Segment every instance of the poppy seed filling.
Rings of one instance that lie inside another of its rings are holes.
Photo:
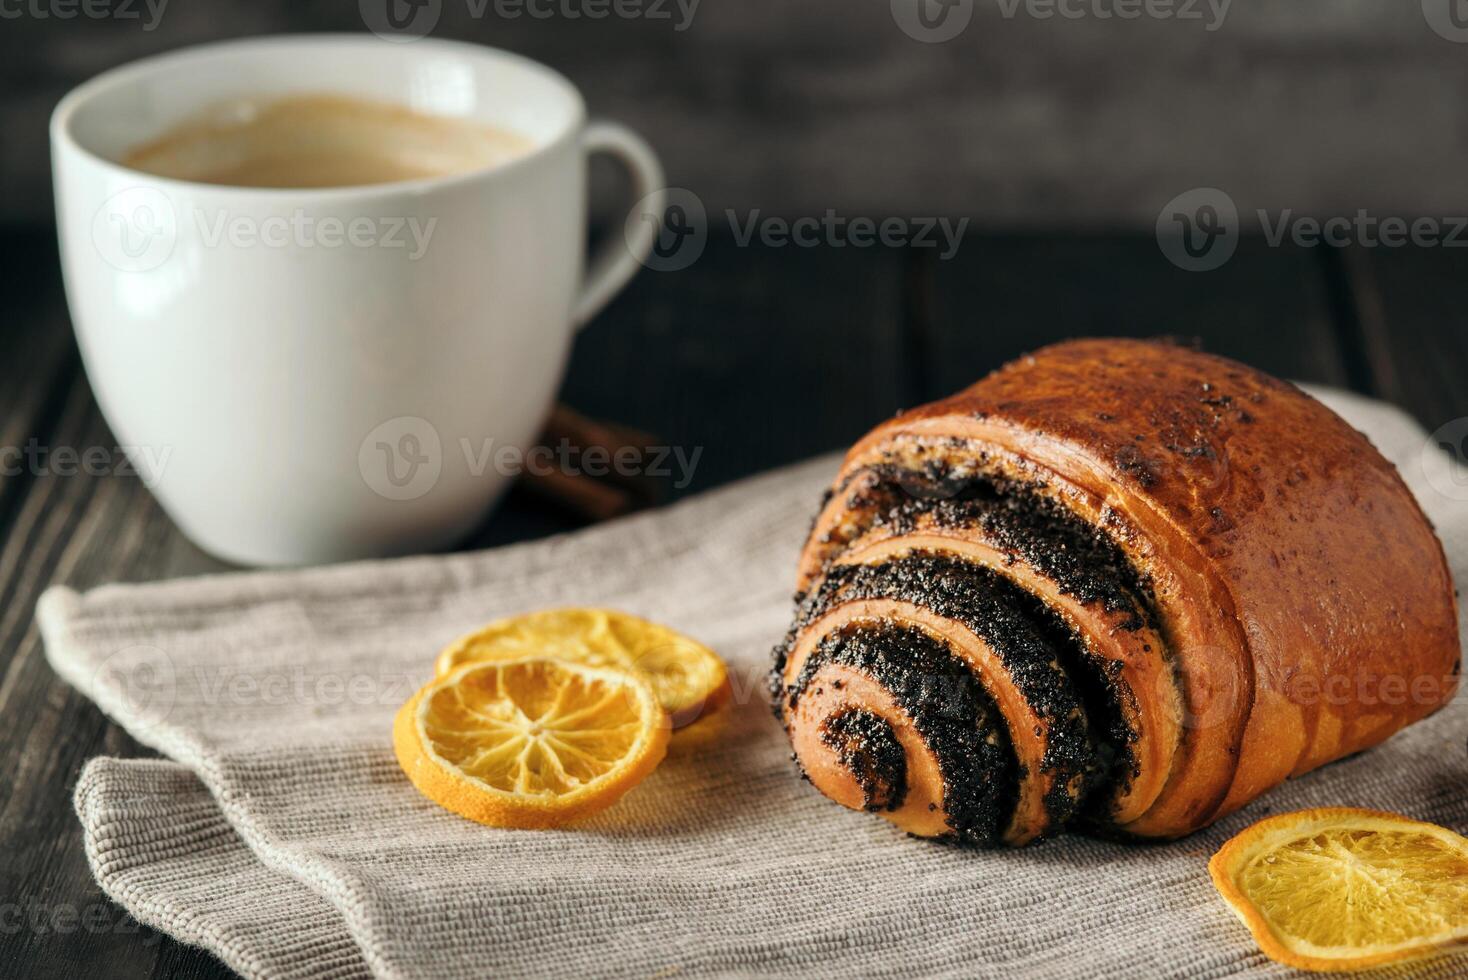
[[[1015,553],[1053,583],[1061,593],[1127,616],[1122,628],[1138,628],[1149,621],[1150,586],[1107,535],[1032,488],[1015,482],[972,477],[958,483],[947,477],[943,494],[925,493],[915,487],[910,474],[904,477],[891,467],[878,467],[879,482],[862,488],[851,501],[855,509],[870,511],[873,526],[888,527],[896,536],[912,532],[921,518],[928,517],[941,527],[981,527],[999,548]]]
[[[964,626],[990,645],[1032,711],[1046,723],[1049,737],[1040,768],[1055,775],[1053,790],[1046,799],[1047,808],[1058,823],[1070,819],[1086,786],[1094,780],[1100,765],[1080,700],[1056,653],[1040,629],[1020,611],[1026,594],[986,568],[950,557],[918,552],[882,564],[833,567],[810,599],[801,619],[812,622],[842,603],[870,599],[901,601],[920,606]]]
[[[892,625],[855,625],[826,635],[804,665],[798,677],[783,693],[792,710],[819,670],[827,664],[840,664],[865,673],[883,686],[910,720],[936,759],[943,778],[943,803],[947,822],[957,842],[978,846],[995,845],[1017,798],[1017,771],[1003,720],[988,695],[966,667],[943,644],[918,630]]]
[[[961,556],[918,550],[872,564],[827,563],[822,578],[798,600],[796,620],[777,654],[771,685],[777,717],[792,707],[822,664],[835,661],[869,671],[903,705],[940,761],[950,826],[959,842],[982,845],[995,843],[1017,799],[1017,781],[1025,775],[1009,744],[1007,725],[967,664],[945,642],[922,629],[893,623],[848,625],[821,639],[792,685],[785,687],[782,674],[791,652],[806,628],[844,603],[873,599],[909,603],[963,626],[988,645],[1031,710],[1042,720],[1046,741],[1040,769],[1053,777],[1043,803],[1054,827],[1078,819],[1104,826],[1103,791],[1123,784],[1137,774],[1132,745],[1138,737],[1125,720],[1117,677],[1058,613],[1001,574]],[[1018,557],[1063,594],[1116,615],[1120,629],[1135,630],[1152,623],[1150,586],[1106,534],[1024,484],[969,475],[961,480],[936,463],[916,472],[882,464],[856,473],[837,489],[852,513],[866,516],[857,528],[881,528],[899,538],[927,524],[947,528],[979,527],[995,546]],[[884,784],[868,789],[879,734],[868,733],[860,752],[841,761],[862,786],[868,805],[888,799]],[[920,689],[938,678],[951,690],[959,677],[970,679],[977,697],[927,696]],[[958,731],[933,732],[946,738],[940,753],[923,728],[956,722],[955,711],[974,719]],[[975,794],[965,806],[954,779]],[[979,753],[967,766],[957,758],[962,753]],[[997,747],[1005,757],[1003,766],[990,758]]]
[[[836,753],[841,764],[856,780],[863,792],[863,808],[869,811],[896,810],[902,805],[907,791],[905,754],[890,725],[882,718],[871,712],[854,708],[826,718],[820,728],[820,741]]]

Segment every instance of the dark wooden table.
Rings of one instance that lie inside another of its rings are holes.
[[[971,236],[950,262],[922,250],[739,247],[716,237],[696,264],[678,273],[645,273],[577,342],[563,399],[583,412],[658,433],[668,444],[704,448],[692,483],[669,498],[842,446],[894,410],[951,392],[1026,349],[1072,335],[1180,335],[1287,377],[1348,387],[1398,402],[1431,430],[1468,412],[1468,286],[1464,257],[1445,249],[1301,250],[1245,240],[1230,262],[1216,272],[1188,273],[1170,266],[1150,237]],[[0,977],[218,977],[230,972],[209,955],[141,928],[97,890],[85,862],[70,793],[82,765],[91,755],[148,755],[47,667],[32,617],[36,598],[53,582],[83,587],[215,571],[222,567],[186,542],[134,476],[59,475],[58,467],[22,465],[0,475]],[[0,323],[0,447],[113,451],[116,444],[94,405],[71,335],[50,231],[0,235],[0,266],[8,280],[6,315]],[[481,547],[573,529],[578,522],[550,504],[517,490],[465,547]]]

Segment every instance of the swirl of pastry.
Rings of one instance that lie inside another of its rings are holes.
[[[1451,700],[1461,668],[1455,598],[1442,547],[1400,477],[1366,439],[1301,390],[1229,360],[1165,344],[1098,339],[1056,345],[1006,366],[955,397],[897,416],[852,448],[819,514],[799,562],[796,622],[777,651],[771,694],[803,772],[823,794],[849,807],[874,811],[912,834],[976,845],[1020,845],[1072,825],[1123,838],[1177,837],[1199,829],[1295,775],[1377,743]],[[1377,698],[1367,678],[1399,677],[1413,697]]]

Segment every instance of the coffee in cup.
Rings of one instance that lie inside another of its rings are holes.
[[[270,188],[318,188],[371,185],[432,178],[492,168],[530,153],[534,143],[515,132],[482,122],[418,112],[401,105],[343,95],[313,94],[271,99],[237,99],[214,105],[160,136],[130,150],[120,162],[136,170],[168,178],[228,186]]]

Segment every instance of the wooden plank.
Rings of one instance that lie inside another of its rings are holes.
[[[60,408],[59,392],[63,397],[68,387],[64,381],[76,370],[75,346],[64,314],[54,236],[43,230],[16,231],[0,235],[0,262],[9,282],[26,284],[32,288],[9,291],[6,321],[0,331],[0,388],[5,394],[4,410],[0,412],[0,536],[6,532],[26,487],[34,477],[30,441],[32,435],[49,427]]]
[[[578,410],[650,432],[689,457],[702,450],[686,486],[676,460],[663,484],[668,498],[702,490],[751,473],[843,447],[902,404],[902,272],[904,252],[881,248],[741,247],[730,234],[711,234],[703,256],[685,270],[643,272],[614,304],[578,338],[563,398]]]
[[[654,492],[664,503],[766,469],[842,448],[903,403],[904,345],[902,338],[904,251],[879,248],[857,249],[741,247],[731,235],[712,230],[702,255],[689,267],[674,271],[643,270],[624,293],[576,339],[561,398],[582,413],[641,429],[658,438],[660,452],[643,457]],[[517,488],[464,547],[488,547],[574,529],[586,523]]]
[[[1348,293],[1344,298],[1362,345],[1367,382],[1373,393],[1405,407],[1430,431],[1468,416],[1468,284],[1464,278],[1464,258],[1453,249],[1412,247],[1367,249],[1356,246],[1341,252]]]
[[[0,739],[0,764],[11,776],[0,788],[0,837],[8,842],[0,892],[26,916],[26,926],[13,934],[0,934],[0,975],[37,977],[126,976],[234,977],[214,956],[141,927],[99,890],[87,866],[70,800],[82,764],[99,753],[127,757],[152,755],[49,670],[33,620],[34,602],[52,581],[84,588],[112,581],[137,581],[224,568],[185,541],[136,477],[79,475],[43,475],[31,483],[0,549],[0,709],[5,737]],[[46,447],[98,447],[112,453],[115,442],[96,410],[84,380],[75,374],[54,429],[41,435]],[[77,929],[64,925],[70,915],[96,916],[97,928]]]
[[[0,765],[10,776],[0,788],[0,837],[7,841],[4,894],[28,915],[61,907],[101,908],[115,928],[61,935],[28,927],[12,935],[0,935],[0,973],[13,976],[149,975],[155,964],[159,943],[143,942],[95,885],[81,850],[81,839],[70,806],[70,793],[84,761],[99,753],[137,755],[140,749],[84,699],[55,676],[45,663],[33,617],[34,603],[48,582],[67,582],[82,586],[159,574],[159,546],[173,531],[136,477],[76,475],[35,478],[0,549],[0,655],[5,658],[0,679],[0,710],[6,737],[0,740]],[[49,447],[115,446],[92,407],[90,395],[78,376],[56,428],[41,436]]]
[[[1348,381],[1316,255],[1298,248],[1270,248],[1261,240],[1244,238],[1234,256],[1218,270],[1191,273],[1171,265],[1150,236],[1092,236],[1088,237],[981,237],[968,239],[952,261],[933,261],[934,296],[928,336],[919,335],[928,369],[924,382],[929,399],[956,391],[1012,357],[1048,343],[1075,336],[1174,336],[1199,339],[1205,349],[1241,360],[1286,378],[1340,385]]]

